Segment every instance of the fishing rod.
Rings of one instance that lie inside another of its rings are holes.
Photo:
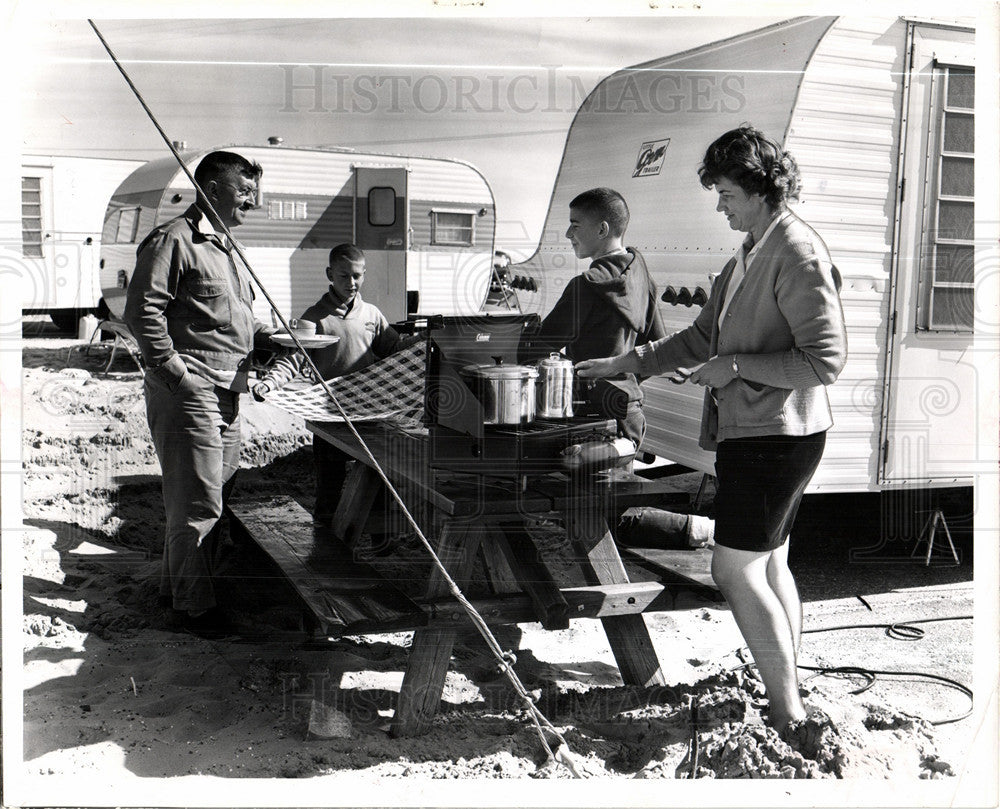
[[[444,579],[450,592],[461,605],[497,660],[500,669],[510,681],[525,704],[536,727],[543,746],[551,759],[560,762],[577,778],[581,776],[568,752],[569,748],[565,739],[541,713],[512,668],[509,654],[504,651],[480,614],[464,595],[445,567],[384,470],[342,406],[330,385],[323,377],[250,263],[242,249],[222,220],[127,72],[92,19],[87,19],[90,26],[158,132],[176,161],[195,189],[198,196],[216,220],[254,282],[262,293],[272,312],[287,332],[351,433],[369,460],[369,464],[377,473]],[[554,753],[543,734],[543,727],[557,739],[559,743]]]

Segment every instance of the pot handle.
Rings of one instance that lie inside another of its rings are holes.
[[[499,355],[492,355],[491,357],[494,361],[496,366],[502,366],[503,361],[503,357]]]

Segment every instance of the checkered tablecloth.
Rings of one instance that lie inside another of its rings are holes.
[[[352,421],[391,419],[403,421],[418,421],[423,414],[426,343],[421,340],[359,371],[329,380],[329,385],[348,418]],[[280,390],[268,394],[267,402],[296,415],[315,421],[341,422],[345,420],[321,385],[317,384],[308,388],[297,390]]]

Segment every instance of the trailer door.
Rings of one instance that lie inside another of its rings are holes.
[[[892,291],[888,321],[886,375],[883,385],[879,483],[886,485],[965,485],[977,470],[977,449],[981,441],[995,441],[995,435],[981,435],[976,416],[977,381],[972,354],[976,315],[973,272],[974,170],[974,96],[973,31],[926,27],[912,22],[908,27],[911,61],[904,92],[904,110]]]
[[[355,242],[365,253],[367,267],[362,295],[364,299],[379,307],[390,323],[406,318],[406,264],[409,210],[407,194],[407,169],[403,167],[369,167],[355,166],[355,190],[354,210]]]

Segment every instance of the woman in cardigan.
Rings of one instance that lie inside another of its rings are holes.
[[[709,299],[694,323],[685,330],[615,357],[579,362],[576,367],[581,377],[601,377],[615,373],[668,374],[674,382],[688,381],[706,387],[700,445],[716,452],[715,547],[711,570],[753,655],[769,698],[769,722],[781,731],[807,715],[799,693],[796,660],[801,633],[802,608],[795,582],[787,565],[789,533],[803,493],[820,460],[832,418],[826,387],[838,377],[846,359],[846,332],[839,291],[842,281],[821,238],[785,206],[798,195],[798,170],[793,158],[760,131],[745,125],[726,133],[709,146],[699,173],[702,185],[718,192],[717,210],[726,216],[732,229],[748,234],[715,283]]]

